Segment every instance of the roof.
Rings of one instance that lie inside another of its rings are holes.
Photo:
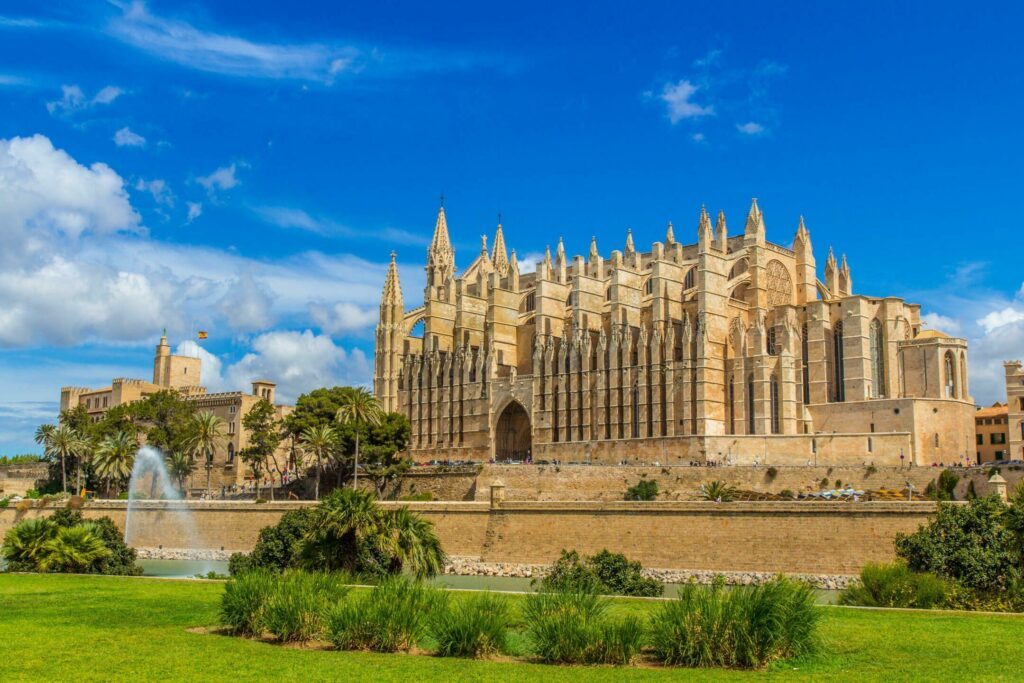
[[[976,411],[975,416],[977,418],[983,418],[1001,416],[1006,416],[1008,412],[1007,404],[1003,404],[998,401],[988,408],[983,408]]]
[[[938,330],[927,329],[922,331],[917,335],[916,339],[926,339],[945,338],[949,338],[949,335]]]

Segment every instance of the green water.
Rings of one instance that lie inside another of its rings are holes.
[[[431,584],[444,588],[520,592],[530,592],[534,590],[530,578],[486,576],[441,575],[430,580]],[[212,570],[220,574],[228,574],[227,561],[157,560],[139,560],[146,576],[173,578],[191,578]],[[838,598],[839,591],[825,590],[815,590],[817,604],[835,604]],[[680,584],[666,584],[664,597],[673,597],[677,595]]]

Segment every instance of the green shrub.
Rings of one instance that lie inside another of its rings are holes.
[[[508,601],[502,596],[485,593],[456,603],[447,605],[435,611],[430,621],[430,632],[437,644],[436,654],[440,656],[478,658],[507,650],[508,631],[511,619]]]
[[[284,642],[302,642],[312,640],[324,634],[327,617],[336,604],[348,592],[339,575],[290,571],[280,577],[266,601],[263,612],[263,627],[278,640]]]
[[[793,491],[789,489],[782,489],[784,490],[780,491],[779,495],[784,498],[793,498],[795,497]]]
[[[819,483],[820,488],[825,489],[829,488],[829,482],[827,478],[828,477],[823,477]]]
[[[274,590],[279,577],[265,570],[253,570],[233,577],[225,585],[220,608],[220,621],[231,632],[238,635],[259,636],[264,632],[264,616],[266,605]]]
[[[735,488],[718,479],[701,485],[698,491],[701,498],[705,500],[723,502],[730,502],[734,500],[736,493]]]
[[[944,580],[932,574],[912,572],[903,561],[889,564],[868,563],[860,572],[860,582],[842,591],[839,600],[840,604],[847,605],[930,609],[944,606],[951,588]]]
[[[252,559],[252,555],[247,553],[236,552],[229,555],[228,566],[228,573],[232,576],[237,576],[257,568],[255,561]]]
[[[866,475],[869,476],[874,474],[878,472],[878,469],[874,463],[872,463],[867,466],[866,471]]]
[[[778,471],[776,467],[771,466],[766,469],[766,476],[770,479],[774,479],[778,475]]]
[[[4,509],[8,507],[10,503],[10,499],[6,497],[2,498],[0,498],[0,509]]]
[[[47,544],[56,534],[58,527],[46,518],[38,518],[23,521],[10,528],[5,534],[3,546],[3,554],[7,567],[7,571],[16,572],[29,572],[38,571],[40,563],[47,553]]]
[[[807,585],[780,577],[760,586],[744,586],[726,590],[719,586],[700,586],[692,583],[682,587],[678,599],[662,604],[652,617],[650,641],[656,658],[667,666],[760,668],[777,659],[797,657],[812,651],[817,647],[816,626],[821,613],[815,608],[813,591]]]
[[[657,481],[643,479],[633,486],[628,488],[625,494],[625,500],[630,501],[652,501],[656,500],[658,493],[658,486]]]
[[[542,589],[549,591],[577,591],[646,597],[657,597],[663,594],[663,584],[655,579],[643,576],[643,566],[638,562],[630,561],[623,555],[603,550],[593,556],[583,557],[575,550],[570,551],[562,550],[561,554],[552,569],[540,582]]]
[[[613,621],[607,617],[608,601],[590,592],[568,590],[552,592],[544,591],[527,596],[523,609],[523,614],[535,654],[544,661],[571,664],[628,664],[638,653],[643,640],[642,622],[634,618]]]
[[[39,568],[44,571],[71,573],[84,573],[89,571],[93,566],[108,558],[110,554],[97,527],[93,524],[85,523],[68,527],[58,527],[55,536],[45,543],[43,556],[38,563]]]
[[[430,491],[422,491],[420,492],[413,492],[401,497],[401,501],[418,502],[434,501],[433,493]]]
[[[428,615],[433,610],[442,608],[444,594],[423,584],[401,576],[387,578],[368,593],[343,601],[337,605],[328,618],[328,637],[337,648],[347,650],[368,650],[381,652],[409,651],[427,633]]]
[[[4,553],[8,563],[8,571],[40,571],[127,575],[140,575],[143,569],[136,562],[136,551],[125,544],[122,533],[108,516],[85,522],[78,511],[64,508],[55,511],[49,518],[28,520],[19,523],[9,531],[4,547]],[[60,544],[47,545],[38,541],[53,541],[63,531],[87,526],[87,531],[66,532]],[[103,549],[96,552],[93,538],[98,539]],[[59,554],[48,560],[49,554]]]

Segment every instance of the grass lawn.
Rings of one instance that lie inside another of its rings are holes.
[[[490,661],[483,662],[408,655],[387,655],[299,649],[223,636],[189,632],[191,627],[216,625],[222,583],[57,575],[0,575],[0,681],[25,680],[182,680],[197,681],[278,680],[460,680],[564,680],[617,681],[646,679],[729,680],[781,679],[846,680],[1010,680],[1024,675],[1021,639],[1024,617],[956,613],[873,611],[823,607],[822,629],[826,651],[804,661],[777,663],[764,672],[646,668],[570,667]],[[649,611],[653,603],[633,600],[616,600],[615,611]]]

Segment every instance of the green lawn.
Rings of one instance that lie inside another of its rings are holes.
[[[779,679],[850,680],[929,680],[968,679],[1008,680],[1022,676],[1021,637],[1024,632],[1024,618],[1013,616],[872,611],[825,607],[822,627],[826,651],[807,661],[778,663],[766,672],[750,672],[648,668],[566,667],[504,662],[482,662],[409,655],[392,655],[306,650],[188,631],[191,627],[216,625],[221,583],[56,575],[0,575],[0,680],[134,680],[236,681],[241,680],[460,680],[561,680],[614,681],[645,679],[730,680]],[[651,602],[619,600],[615,611],[649,611]]]

